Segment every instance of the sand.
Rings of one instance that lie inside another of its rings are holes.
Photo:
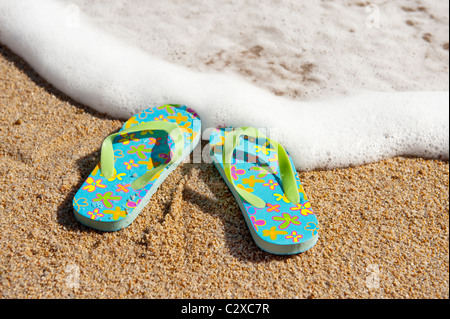
[[[320,222],[320,237],[318,243],[309,251],[293,256],[275,256],[260,250],[253,241],[235,200],[213,165],[209,163],[186,163],[177,168],[160,187],[147,206],[130,226],[118,232],[106,233],[92,230],[78,223],[73,214],[72,200],[75,193],[98,161],[101,143],[104,138],[121,127],[122,121],[100,114],[72,100],[51,86],[5,46],[0,45],[0,230],[0,298],[449,298],[449,165],[447,161],[399,157],[357,167],[324,171],[300,172],[300,177]]]

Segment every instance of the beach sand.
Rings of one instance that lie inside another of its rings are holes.
[[[275,256],[260,250],[253,241],[233,196],[213,165],[208,163],[185,163],[170,175],[135,221],[126,229],[110,233],[95,231],[83,226],[74,218],[72,204],[73,196],[98,161],[101,142],[108,135],[118,130],[123,122],[98,113],[72,100],[51,86],[5,46],[0,45],[0,102],[1,114],[0,139],[0,298],[374,298],[449,298],[449,165],[447,161],[399,157],[357,167],[324,171],[300,172],[300,177],[320,223],[320,236],[317,245],[306,252],[292,256]]]

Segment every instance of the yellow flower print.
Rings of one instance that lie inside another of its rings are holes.
[[[275,151],[274,149],[266,147],[266,146],[255,145],[253,146],[256,150],[255,152],[257,153],[261,151],[263,154],[268,155],[269,155],[270,150],[271,151]]]
[[[296,231],[292,231],[290,235],[285,236],[286,239],[292,239],[293,242],[298,243],[299,241],[303,236],[301,234],[297,234],[297,232]]]
[[[302,194],[305,201],[308,201],[308,198],[306,194],[302,185],[300,184],[298,188],[299,193]]]
[[[307,202],[296,204],[296,206],[295,207],[291,207],[290,210],[295,211],[300,211],[300,214],[304,216],[311,215],[315,214],[314,213],[311,209],[311,205],[309,201],[305,201]]]
[[[220,136],[219,139],[219,141],[218,142],[211,145],[211,146],[215,147],[213,146],[223,146],[224,142],[225,142],[225,138],[224,136]]]
[[[181,124],[180,123],[188,120],[188,117],[187,116],[183,116],[179,111],[176,116],[170,115],[172,116],[167,116],[168,119],[173,119],[175,120],[177,124]]]
[[[269,207],[268,209],[267,207],[267,212],[271,212],[273,211],[277,212],[280,212],[279,207],[280,209],[280,205],[278,204],[273,205],[273,204],[268,203],[265,205]]]
[[[278,160],[278,155],[276,152],[274,155],[273,153],[273,158],[269,158],[268,161],[271,162],[277,162]]]
[[[119,218],[123,218],[127,216],[127,214],[125,210],[121,210],[120,207],[115,207],[115,209],[113,210],[109,209],[102,211],[107,214],[111,214],[113,215],[112,218],[114,220],[118,220]]]
[[[210,145],[214,147],[216,146],[218,147],[219,146],[223,146],[223,145],[225,141],[225,136],[230,133],[230,131],[223,131],[224,135],[224,136],[220,135],[219,137],[219,141],[216,143]],[[221,130],[220,129],[216,129],[213,131],[221,133]]]
[[[300,193],[304,193],[304,189],[302,185],[300,184],[298,188],[298,190]]]
[[[283,194],[274,193],[273,195],[276,197],[276,201],[278,201],[282,200],[286,203],[290,203],[289,199],[287,198],[285,194],[281,195]]]
[[[252,192],[255,190],[251,188],[245,188],[242,184],[238,184],[240,185],[237,185],[237,187],[242,189],[246,191],[251,193]]]
[[[150,158],[146,161],[138,161],[138,163],[142,165],[146,165],[148,170],[150,170],[159,165],[160,163],[155,161],[154,162],[152,158]]]
[[[190,134],[189,140],[192,141],[195,139],[198,133],[196,132],[192,132],[194,133]]]
[[[154,134],[153,130],[144,130],[140,132],[140,135],[146,135],[148,132],[150,134]]]
[[[272,190],[275,190],[276,186],[280,185],[279,184],[275,182],[272,179],[267,182],[263,184],[263,186],[268,187]]]
[[[89,217],[94,220],[98,217],[102,217],[105,215],[101,212],[100,212],[98,208],[95,208],[92,212],[90,211],[86,213],[91,216]]]
[[[168,121],[165,117],[164,119],[164,115],[160,114],[162,115],[158,115],[160,116],[154,118],[154,120],[158,121],[159,120],[168,122],[166,121]]]
[[[102,183],[102,179],[95,180],[91,177],[88,177],[86,181],[87,185],[82,188],[83,190],[87,190],[88,192],[92,192],[96,190],[97,186],[99,188],[106,188],[107,186],[103,184]]]
[[[128,193],[129,191],[128,187],[132,186],[130,185],[132,184],[127,184],[123,185],[119,183],[118,185],[117,183],[117,187],[116,192],[123,192]]]
[[[251,187],[254,187],[256,183],[262,183],[265,181],[261,179],[255,179],[255,177],[256,176],[252,175],[248,178],[243,178],[242,181],[243,184],[247,184]]]
[[[117,178],[118,180],[122,180],[122,176],[125,176],[126,174],[127,173],[123,173],[117,174],[117,171],[114,167],[114,173],[112,177],[107,180],[110,181],[110,182],[115,180]],[[104,175],[99,174],[102,176]]]
[[[135,142],[140,141],[136,138],[134,133],[128,133],[130,134],[124,133],[124,134],[120,134],[120,135],[122,138],[117,141],[121,143],[124,145],[126,145],[130,143],[130,141],[134,141]]]
[[[188,126],[191,126],[192,123],[190,122],[188,122],[183,125],[179,125],[180,128],[183,133],[187,133],[190,134],[194,131]]]
[[[130,162],[124,162],[124,166],[125,165],[127,170],[129,170],[133,168],[134,167],[138,167],[139,165],[133,162],[135,161],[132,159],[130,160],[128,161]]]
[[[126,129],[131,127],[133,124],[137,124],[139,123],[136,118],[137,117],[132,116],[134,117],[132,117],[125,123],[125,127]]]
[[[289,233],[285,231],[280,231],[276,230],[276,226],[274,226],[269,229],[271,230],[267,229],[263,230],[263,236],[267,237],[268,235],[272,240],[276,240],[277,236],[280,235],[285,235]]]
[[[159,173],[154,176],[152,176],[154,177],[150,180],[153,181],[159,178],[161,174],[161,172]]]
[[[99,170],[100,166],[100,164],[97,164],[97,165],[94,169],[91,174],[92,176],[96,176]]]

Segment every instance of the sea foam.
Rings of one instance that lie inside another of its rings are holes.
[[[51,84],[74,99],[99,111],[125,119],[146,107],[168,103],[180,103],[189,105],[200,114],[204,129],[223,125],[268,128],[291,154],[299,170],[341,167],[371,162],[398,155],[406,155],[449,159],[449,91],[389,91],[360,90],[337,96],[329,94],[319,98],[304,100],[275,95],[263,86],[257,86],[236,73],[216,70],[197,70],[162,59],[135,45],[100,28],[82,11],[72,14],[81,7],[66,2],[26,0],[16,1],[0,0],[0,40],[23,58]]]

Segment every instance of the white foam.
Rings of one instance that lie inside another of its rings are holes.
[[[56,87],[76,100],[102,112],[125,119],[145,107],[167,103],[181,103],[190,105],[200,114],[204,128],[215,127],[219,125],[269,127],[291,154],[299,170],[338,167],[366,163],[397,155],[409,155],[448,159],[449,149],[448,91],[396,92],[391,89],[387,92],[365,91],[355,92],[339,97],[331,95],[333,90],[327,88],[325,98],[303,101],[273,95],[266,87],[267,83],[257,86],[235,74],[204,69],[200,72],[153,56],[147,51],[99,28],[80,8],[64,2],[27,0],[15,1],[0,0],[0,40],[21,56],[39,73]],[[438,81],[434,85],[432,79],[443,79],[430,70],[426,89],[444,89],[448,82]],[[367,82],[379,79],[368,76]],[[272,77],[274,88],[279,82]],[[219,45],[226,46],[227,41],[223,40]],[[435,58],[433,66],[438,64],[439,58]],[[118,14],[113,12],[108,17]]]
[[[178,1],[118,0],[105,2],[85,0],[64,0],[65,4],[76,4],[92,23],[122,41],[138,47],[153,56],[203,72],[209,70],[232,72],[269,91],[299,100],[311,99],[363,90],[393,91],[448,90],[448,51],[441,46],[448,42],[448,1],[424,0],[413,3],[408,0],[388,1],[374,0],[372,6],[366,6],[361,0],[324,1],[269,0],[249,2],[245,1]]]

